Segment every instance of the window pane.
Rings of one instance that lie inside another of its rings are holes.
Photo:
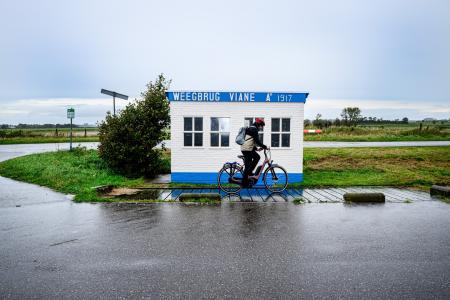
[[[289,132],[290,130],[290,119],[286,118],[287,119],[282,119],[282,131],[285,132]]]
[[[211,131],[219,131],[219,122],[218,118],[211,118]]]
[[[280,134],[272,134],[271,137],[272,137],[271,146],[272,147],[279,147],[280,145]]]
[[[203,131],[203,118],[199,117],[196,117],[195,119],[195,123],[194,125],[195,131]]]
[[[259,140],[260,138],[261,143],[264,143],[264,134],[260,133],[259,136]]]
[[[192,133],[184,133],[184,146],[192,146]]]
[[[280,119],[278,118],[274,118],[276,119],[272,119],[272,132],[279,132],[280,130]]]
[[[194,136],[194,146],[203,146],[202,140],[203,138],[203,133],[195,133]]]
[[[282,134],[282,147],[290,147],[290,134]]]
[[[220,118],[220,131],[223,132],[229,132],[230,130],[230,118]]]
[[[253,118],[245,118],[244,123],[244,127],[250,127],[248,126],[252,125],[253,121]]]
[[[217,133],[211,133],[211,135],[210,146],[214,147],[218,147],[219,145],[219,134]]]
[[[229,147],[229,133],[222,133],[221,136],[221,146],[224,147]]]
[[[184,121],[184,131],[192,131],[192,118],[186,118],[185,116]]]

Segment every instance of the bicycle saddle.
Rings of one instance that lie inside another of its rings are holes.
[[[244,159],[244,155],[238,155],[237,157],[241,159]]]

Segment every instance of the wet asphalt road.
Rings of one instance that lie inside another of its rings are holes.
[[[411,299],[448,299],[450,294],[450,205],[437,201],[407,203],[387,203],[383,205],[309,204],[297,206],[291,203],[225,203],[215,206],[205,206],[164,203],[143,205],[91,204],[75,204],[65,195],[46,189],[0,177],[0,299],[48,299],[63,298],[76,299],[161,298],[252,298],[297,298],[318,299],[329,298],[366,299],[406,298]],[[19,155],[24,152],[0,152],[0,160]]]
[[[128,298],[252,298],[294,298],[321,299],[326,298],[369,299],[448,299],[450,292],[450,205],[436,201],[402,204],[392,203],[381,205],[310,204],[297,206],[291,203],[226,203],[216,206],[206,206],[175,204],[128,205],[106,204],[75,204],[68,201],[0,208],[0,238],[2,242],[0,261],[0,299],[42,298],[105,299]]]

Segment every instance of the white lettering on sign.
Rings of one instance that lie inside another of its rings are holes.
[[[278,102],[290,102],[292,98],[292,94],[281,94],[277,97]]]
[[[254,102],[255,100],[255,93],[239,93],[235,92],[233,93],[229,93],[230,101],[247,102]]]
[[[173,92],[173,99],[176,101],[220,101],[220,93],[218,92]]]
[[[270,98],[270,94],[268,93],[266,97],[266,102],[270,102],[271,101]]]

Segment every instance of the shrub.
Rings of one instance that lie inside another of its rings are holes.
[[[106,119],[99,124],[99,139],[100,141],[99,152],[100,157],[113,169],[118,172],[127,176],[135,177],[140,176],[152,177],[160,172],[164,167],[164,162],[161,156],[161,150],[153,148],[164,139],[165,133],[164,129],[168,127],[170,122],[169,109],[169,104],[166,98],[165,93],[171,83],[161,74],[154,83],[150,82],[147,86],[147,90],[141,94],[142,98],[127,105],[125,109],[121,111],[115,116],[108,112]]]

